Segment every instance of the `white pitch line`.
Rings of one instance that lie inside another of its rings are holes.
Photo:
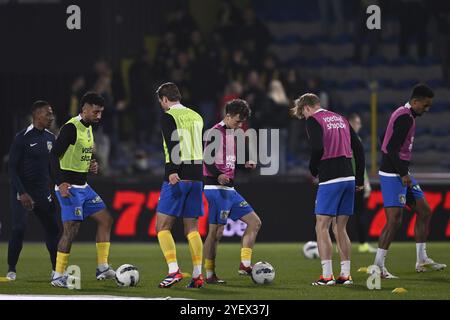
[[[182,298],[162,297],[151,298],[139,297],[111,296],[113,295],[25,295],[27,294],[20,295],[16,295],[0,294],[0,300],[189,300],[191,299]]]

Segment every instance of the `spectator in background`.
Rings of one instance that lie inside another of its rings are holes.
[[[264,126],[266,128],[286,128],[288,120],[289,114],[289,100],[286,94],[283,86],[280,80],[272,80],[269,85],[268,98],[265,105],[264,116],[265,121]]]
[[[263,107],[266,101],[267,97],[263,86],[261,82],[259,73],[255,70],[252,70],[247,77],[247,86],[243,94],[244,100],[246,100],[250,106],[253,114],[252,118],[250,120],[252,128],[257,129],[261,128],[264,122],[264,112]]]
[[[135,130],[135,141],[139,144],[152,141],[152,130],[155,126],[156,119],[159,114],[155,104],[154,89],[155,85],[154,72],[149,54],[145,49],[142,49],[131,66],[129,70],[130,102],[130,106],[129,110],[133,117]]]
[[[194,109],[193,105],[192,107],[192,101],[191,82],[187,79],[190,79],[190,76],[185,75],[182,71],[182,70],[177,68],[170,71],[170,81],[175,82],[179,88],[183,93],[183,100],[186,105]],[[199,110],[194,110],[197,111]]]
[[[294,119],[288,119],[288,153],[292,159],[294,161],[299,158],[301,151],[301,145],[298,141],[303,141],[302,136],[303,131],[304,133],[303,123]],[[306,86],[304,82],[300,77],[298,72],[294,69],[289,69],[283,78],[283,82],[286,94],[289,100],[289,101],[293,101],[299,96],[299,92],[306,92]]]
[[[232,53],[231,59],[228,66],[228,79],[231,81],[235,80],[238,81],[243,82],[247,73],[249,69],[249,63],[247,58],[242,48],[235,48]]]
[[[63,124],[69,119],[77,115],[78,115],[80,106],[80,100],[86,90],[85,91],[86,86],[86,82],[84,77],[80,75],[79,74],[72,82],[70,86],[70,99],[68,111],[61,120],[61,125]]]
[[[263,83],[266,88],[272,81],[273,80],[280,80],[280,73],[278,64],[276,58],[274,54],[266,54],[265,58],[264,58],[262,67],[261,76],[262,83]]]
[[[263,116],[264,120],[262,127],[269,129],[279,129],[279,171],[280,175],[286,172],[287,148],[287,126],[289,118],[289,102],[281,81],[277,80],[272,80],[269,85],[268,97],[264,106]],[[270,151],[271,149],[271,138],[272,132],[268,131],[268,140],[267,145]],[[267,152],[263,150],[262,152]]]
[[[166,32],[157,47],[155,61],[156,74],[160,80],[165,78],[170,72],[173,68],[175,64],[176,58],[178,51],[178,47],[175,34],[172,32]]]
[[[371,192],[371,188],[369,178],[366,169],[364,175],[364,191],[359,192],[355,192],[354,210],[356,221],[356,225],[359,243],[358,250],[361,253],[376,253],[377,249],[373,247],[369,244],[367,240],[368,234],[368,225],[369,219],[367,209],[367,203]],[[362,123],[359,115],[353,112],[348,118],[348,121],[357,135],[362,127]],[[352,162],[353,168],[355,171],[355,161],[352,157]],[[358,138],[361,139],[358,134]]]
[[[220,100],[220,107],[218,111],[218,118],[225,116],[225,106],[227,102],[237,99],[241,98],[241,97],[243,93],[243,87],[241,83],[237,81],[232,81],[234,82],[231,82],[226,86],[224,94]]]
[[[220,5],[218,16],[218,25],[217,32],[223,40],[223,45],[228,48],[231,48],[236,41],[236,36],[238,33],[239,26],[243,24],[243,19],[241,10],[230,0],[221,0]]]
[[[187,51],[190,59],[192,61],[194,61],[206,55],[208,49],[206,44],[200,31],[198,30],[194,30],[191,35],[190,38],[190,43]]]
[[[174,34],[176,38],[176,42],[180,49],[184,50],[188,49],[190,37],[194,30],[199,29],[195,21],[187,9],[180,9],[175,11],[171,17],[169,17],[167,28],[168,31]]]
[[[94,63],[94,73],[91,77],[90,86],[95,92],[100,94],[105,100],[105,108],[103,113],[102,122],[99,126],[95,128],[96,142],[96,146],[99,152],[103,154],[102,159],[102,173],[108,173],[110,156],[114,157],[118,156],[118,152],[120,132],[120,125],[121,113],[126,109],[125,95],[122,78],[119,72],[113,72],[108,62],[104,59],[100,59]]]
[[[239,27],[239,31],[236,35],[240,41],[239,42],[242,46],[248,56],[250,56],[255,60],[257,64],[261,64],[260,59],[264,57],[263,53],[264,53],[272,40],[271,35],[268,28],[261,20],[256,17],[255,13],[252,8],[249,7],[244,10],[243,19],[244,19],[243,24]]]
[[[289,100],[292,101],[298,96],[299,92],[304,92],[305,90],[305,85],[298,72],[294,69],[290,69],[283,75],[282,79],[286,94]]]
[[[217,105],[219,98],[218,94],[222,89],[221,77],[219,69],[215,63],[215,53],[210,54],[209,50],[205,50],[204,52],[200,52],[194,61],[192,67],[192,74],[191,89],[193,106],[195,106],[203,117],[204,127],[208,128],[212,126],[216,123],[218,118]]]

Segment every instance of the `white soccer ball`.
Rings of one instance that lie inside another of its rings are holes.
[[[116,271],[115,279],[118,286],[121,287],[132,287],[137,285],[139,281],[139,273],[138,269],[134,266],[130,264],[124,264],[119,267]]]
[[[267,262],[258,262],[253,266],[252,270],[251,277],[254,283],[259,284],[266,284],[270,283],[274,280],[275,276],[275,271],[271,264]]]
[[[308,241],[303,247],[303,252],[306,258],[310,259],[314,259],[319,258],[319,254],[317,242],[313,241]]]

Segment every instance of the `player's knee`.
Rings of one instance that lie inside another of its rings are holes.
[[[184,233],[185,237],[188,237],[189,234],[193,232],[198,232],[198,229],[195,227],[185,227]]]
[[[425,218],[430,218],[432,214],[431,208],[427,205],[421,210],[421,215]]]
[[[219,228],[215,234],[215,241],[220,241],[223,236],[224,228]]]
[[[338,233],[338,228],[335,222],[334,224],[333,222],[332,227],[332,231],[336,239],[337,239]]]
[[[107,217],[105,219],[105,224],[109,227],[111,227],[114,221],[113,216],[112,218],[111,214],[108,213]]]
[[[315,228],[316,232],[322,232],[327,231],[328,233],[329,227],[330,226],[322,222],[316,222]]]
[[[261,229],[262,225],[262,223],[259,217],[257,217],[257,219],[255,221],[254,226],[254,230],[257,232]]]
[[[401,215],[397,215],[399,216],[392,217],[389,222],[388,225],[390,228],[395,229],[401,228],[400,227],[402,223],[402,217]]]

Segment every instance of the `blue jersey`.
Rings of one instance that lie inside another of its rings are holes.
[[[28,193],[31,195],[40,195],[44,193],[49,194],[50,173],[49,172],[49,160],[50,152],[55,141],[55,135],[47,130],[40,130],[31,125],[29,127],[19,132],[15,137],[10,149],[9,160],[9,173],[12,186],[14,192],[19,194]]]

